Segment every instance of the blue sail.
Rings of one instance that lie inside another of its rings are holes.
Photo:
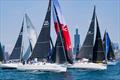
[[[104,37],[103,42],[104,40],[104,47],[106,59],[109,60],[114,60],[115,59],[115,55],[112,47],[112,43],[110,39],[109,35],[106,31]]]
[[[107,55],[109,51],[110,41],[108,33],[106,32],[105,38],[106,36],[105,43],[106,41],[105,46],[105,51],[106,55]]]

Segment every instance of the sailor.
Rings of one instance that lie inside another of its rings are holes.
[[[107,64],[107,61],[105,60],[104,59],[102,63],[104,64]]]
[[[45,65],[47,61],[46,59],[43,59],[42,63],[43,61],[43,65]]]
[[[37,63],[38,61],[38,59],[36,58],[34,58],[34,63]]]

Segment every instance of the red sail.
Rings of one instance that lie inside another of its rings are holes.
[[[73,62],[71,61],[72,57],[72,46],[70,37],[68,27],[64,20],[64,18],[62,14],[62,12],[59,5],[58,0],[53,0],[53,4],[52,8],[53,14],[54,24],[56,32],[57,34],[59,30],[59,27],[62,31],[62,37],[64,41],[64,46],[65,50],[67,53],[68,61]],[[59,24],[58,22],[59,19]],[[56,11],[55,12],[55,10],[56,10]]]
[[[69,31],[66,24],[65,26],[62,24],[60,24],[60,26],[62,30],[63,34],[62,34],[64,41],[65,44],[64,45],[66,50],[68,50],[72,49],[71,41],[70,38]],[[58,33],[59,27],[58,28],[58,23],[56,22],[54,22],[54,26],[55,26],[56,33]]]

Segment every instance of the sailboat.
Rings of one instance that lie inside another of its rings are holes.
[[[50,45],[51,39],[50,34],[51,18],[51,0],[49,2],[49,4],[47,12],[42,28],[37,40],[37,41],[30,57],[29,60],[28,64],[22,65],[20,65],[16,68],[19,70],[24,70],[22,71],[31,70],[29,71],[33,70],[42,71],[59,72],[66,72],[67,68],[68,67],[64,67],[64,65],[60,65],[56,63],[51,63],[48,61],[48,57],[50,56],[48,56],[50,52]]]
[[[99,28],[97,20],[96,19],[97,27],[96,38],[95,45],[93,44],[94,42],[94,33],[95,21],[96,17],[95,10],[95,6],[94,9],[92,20],[88,31],[84,42],[79,52],[76,56],[76,60],[73,65],[69,66],[68,67],[68,68],[72,68],[85,69],[99,70],[103,70],[106,69],[106,65],[102,64],[103,63],[99,63],[93,62],[93,58],[97,58],[95,59],[99,58],[100,54],[99,56],[93,56],[99,53],[96,53],[99,52],[99,50],[98,52],[99,48],[96,52],[95,54],[95,49],[93,48],[98,48],[99,45],[101,45],[101,42],[97,42],[99,34],[100,34]],[[99,39],[101,37],[100,35]],[[102,55],[104,56],[103,53]]]
[[[117,63],[117,62],[115,58],[115,56],[112,45],[108,32],[105,31],[103,41],[104,46],[105,56],[107,63],[107,65],[116,65]]]
[[[2,63],[0,66],[2,69],[16,69],[16,68],[18,65],[19,63],[20,65],[22,52],[23,47],[22,44],[23,32],[24,20],[23,20],[21,29],[17,40],[12,52],[10,56],[9,57],[9,61],[5,62],[7,63]]]
[[[37,40],[37,31],[36,33],[35,28],[32,23],[28,15],[26,13],[25,15],[27,28],[27,31],[29,43],[29,45],[26,52],[25,53],[22,57],[22,59],[23,63],[27,63],[28,60],[32,53],[32,51],[34,48],[35,44]]]

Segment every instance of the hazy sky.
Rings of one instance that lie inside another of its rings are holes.
[[[75,28],[77,28],[79,29],[81,44],[82,44],[84,40],[89,27],[93,11],[93,8],[95,4],[96,6],[96,11],[98,18],[99,23],[102,37],[104,37],[103,36],[105,29],[109,32],[110,37],[113,42],[118,42],[120,46],[120,0],[59,0],[60,5],[66,22],[68,25],[72,43],[73,45],[74,39]],[[48,0],[0,0],[0,42],[6,46],[6,50],[9,51],[10,54],[16,42],[22,23],[22,20],[24,16],[25,13],[27,13],[36,29],[37,33],[39,34],[40,31],[45,17],[48,5]],[[52,26],[51,33],[54,43],[56,39],[54,36],[56,35],[54,29],[53,23],[52,21]],[[27,39],[24,39],[24,40],[25,50],[27,46]],[[26,31],[26,30],[27,29],[23,30]],[[26,29],[26,24],[25,27]],[[26,37],[26,34],[25,35]]]

